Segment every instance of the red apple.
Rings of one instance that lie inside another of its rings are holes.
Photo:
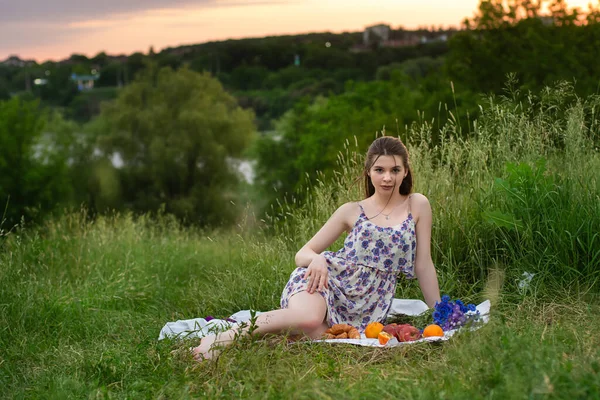
[[[382,331],[387,333],[393,336],[395,336],[395,333],[398,326],[396,323],[393,323],[385,325]]]
[[[421,338],[421,332],[415,327],[408,324],[404,324],[406,325],[401,325],[397,332],[396,336],[400,342],[407,342],[417,340]]]

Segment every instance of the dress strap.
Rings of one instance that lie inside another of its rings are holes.
[[[367,219],[366,215],[362,206],[359,202],[356,202],[356,203],[359,207],[361,212],[360,213],[353,226],[353,230],[356,225],[361,223]]]
[[[409,194],[407,199],[408,203],[407,208],[409,216],[410,215],[412,215],[411,208],[411,202],[412,194]]]
[[[361,214],[360,214],[358,219],[368,219],[365,212],[363,206],[359,203],[361,202],[357,202],[358,205],[361,211]]]
[[[357,204],[359,207],[361,211],[361,214],[365,214],[364,210],[361,204],[359,203],[361,202],[357,202]]]

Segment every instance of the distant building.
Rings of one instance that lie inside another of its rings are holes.
[[[100,76],[99,74],[91,75],[81,75],[73,73],[71,76],[71,80],[77,83],[78,90],[83,91],[93,89],[94,83]]]
[[[427,36],[423,35],[420,39],[420,42],[424,44],[425,43],[442,42],[446,42],[448,39],[448,34],[444,33],[436,33],[435,37],[431,35]]]
[[[352,47],[350,51],[354,53],[368,52],[376,48],[394,48],[411,47],[423,44],[448,41],[449,37],[457,31],[454,29],[450,29],[443,31],[432,31],[424,30],[410,31],[402,29],[392,30],[389,25],[380,24],[365,28],[363,32],[363,42]]]
[[[405,35],[400,35],[396,38],[380,43],[380,47],[390,47],[395,48],[416,46],[422,42],[421,38],[416,34],[412,32],[405,32]]]
[[[379,43],[384,42],[389,40],[389,34],[390,36],[391,29],[389,25],[381,24],[372,26],[366,27],[363,33],[363,45],[368,46],[373,43]]]
[[[542,23],[543,25],[547,26],[551,26],[555,25],[555,21],[553,16],[538,16],[538,18]]]

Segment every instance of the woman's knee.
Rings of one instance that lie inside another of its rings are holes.
[[[298,321],[298,327],[304,330],[313,330],[319,327],[323,322],[325,318],[327,310],[325,300],[322,295],[316,293],[310,294],[307,292],[300,292],[293,296],[290,300],[288,308],[295,311],[297,313]]]
[[[299,328],[305,331],[310,331],[314,330],[318,328],[323,324],[325,317],[325,313],[315,312],[306,312],[302,317],[299,324]]]

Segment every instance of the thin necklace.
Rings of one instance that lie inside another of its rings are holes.
[[[374,218],[381,214],[381,215],[385,216],[385,220],[389,220],[389,217],[392,213],[398,206],[402,205],[408,200],[409,196],[407,196],[407,198],[402,202],[398,204],[391,209],[388,214],[383,213],[383,210],[372,218]],[[384,208],[385,210],[385,207]]]
[[[387,214],[383,213],[383,211],[380,213],[386,218],[384,219],[389,220],[389,217],[392,213],[400,204],[399,204],[395,206],[390,210],[391,211]],[[404,204],[404,202],[400,203],[403,204]]]

